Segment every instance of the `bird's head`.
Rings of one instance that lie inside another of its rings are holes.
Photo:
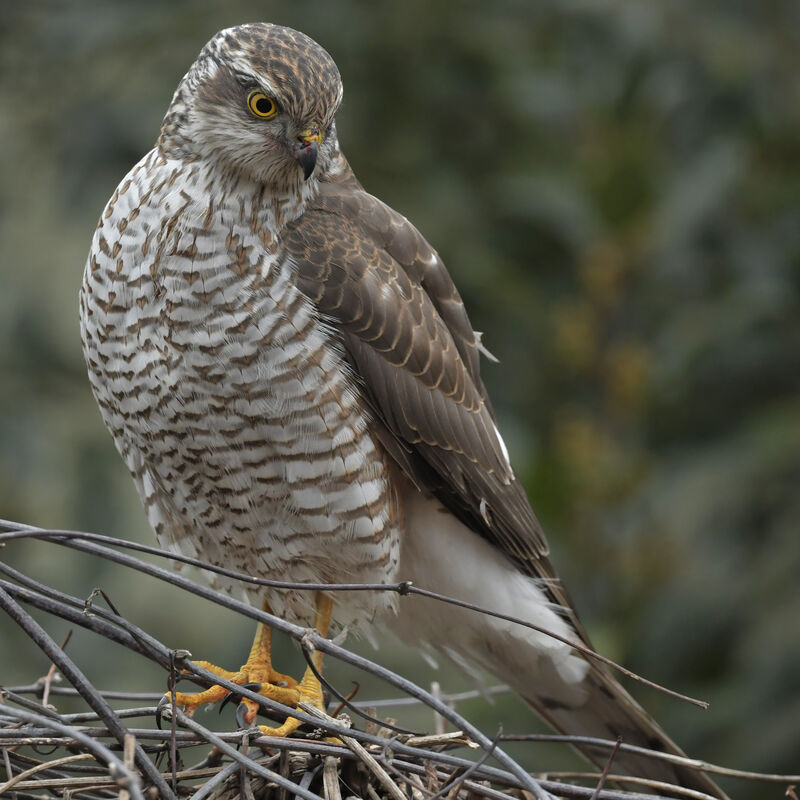
[[[342,85],[338,69],[329,54],[311,38],[293,29],[265,23],[253,23],[223,30],[210,40],[179,85],[163,123],[159,145],[166,154],[206,159],[278,191],[285,191],[325,172],[338,148],[333,118],[342,98]]]

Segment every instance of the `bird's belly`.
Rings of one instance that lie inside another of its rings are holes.
[[[161,541],[168,546],[196,552],[204,560],[252,575],[291,582],[383,582],[393,578],[398,563],[397,503],[390,484],[385,457],[369,433],[365,415],[342,370],[332,369],[316,375],[309,364],[292,358],[292,348],[282,348],[283,364],[271,351],[252,364],[253,373],[231,382],[186,381],[186,376],[164,388],[170,400],[149,418],[151,433],[141,450],[156,493],[162,498],[150,519]],[[312,592],[266,593],[275,613],[305,621],[315,599]],[[337,606],[336,620],[350,625],[362,615],[372,616],[385,601],[376,599],[357,614]],[[313,362],[326,364],[328,353],[311,353]],[[185,353],[181,371],[192,368],[191,354]]]
[[[133,306],[115,328],[96,347],[100,350],[93,385],[106,421],[133,474],[161,546],[257,577],[293,582],[378,583],[394,579],[399,558],[399,506],[389,475],[387,457],[370,433],[368,416],[339,351],[316,316],[315,310],[276,267],[276,273],[243,303],[211,308],[209,303],[183,303],[171,293],[132,337],[133,320],[146,318]],[[389,593],[361,593],[355,596],[337,595],[333,618],[342,626],[364,622],[393,603]],[[315,593],[308,591],[249,590],[252,601],[264,595],[275,613],[302,623],[311,622]]]

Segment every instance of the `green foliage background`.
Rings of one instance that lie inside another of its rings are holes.
[[[345,81],[345,101],[339,116],[340,140],[364,186],[412,219],[444,256],[488,348],[502,360],[484,370],[516,466],[549,533],[557,563],[600,650],[636,671],[712,702],[708,713],[641,690],[637,695],[692,754],[740,768],[800,772],[800,77],[800,5],[794,2],[573,0],[369,3],[361,1],[38,2],[0,4],[0,516],[46,526],[74,527],[152,542],[143,512],[91,399],[80,352],[76,295],[95,219],[122,176],[152,144],[175,85],[206,40],[220,27],[261,19],[292,25],[320,41],[335,56]],[[13,544],[3,556],[38,577],[82,596],[101,584],[119,607],[172,646],[235,663],[247,648],[248,625],[150,582],[51,546]],[[103,687],[161,688],[164,676],[77,631],[70,653]],[[0,620],[0,684],[27,681],[46,670],[44,659],[6,620]],[[464,709],[488,727],[527,730],[532,718],[510,700],[492,708],[481,701]],[[389,645],[378,657],[450,688],[461,684],[449,671],[434,674],[411,654]],[[736,797],[779,797],[782,789],[740,786]],[[523,754],[533,769],[551,765],[531,751]],[[193,619],[192,629],[177,630],[177,619]],[[55,637],[66,630],[47,621]]]

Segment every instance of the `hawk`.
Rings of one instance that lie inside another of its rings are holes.
[[[507,683],[555,729],[678,753],[682,752],[613,678],[566,642],[587,646],[588,639],[548,559],[548,546],[522,487],[515,476],[480,374],[481,347],[455,285],[437,253],[408,220],[362,188],[339,147],[334,119],[343,95],[339,72],[329,53],[303,33],[273,24],[248,24],[224,30],[211,38],[176,89],[154,148],[131,170],[111,197],[95,231],[80,292],[81,333],[91,384],[102,415],[133,477],[158,541],[166,548],[255,575],[295,582],[392,582],[401,579],[527,621],[558,635],[560,640],[507,621],[419,598],[399,604],[391,593],[313,594],[307,591],[252,590],[250,600],[289,620],[327,632],[329,624],[356,629],[380,621],[414,644],[428,643],[459,661],[483,668]],[[322,703],[320,684],[308,670],[299,683],[272,668],[269,630],[260,625],[250,655],[240,671],[212,670],[240,683],[258,682],[264,694],[292,705],[302,700]],[[619,752],[614,770],[671,781],[724,797],[711,781],[686,769]],[[176,696],[189,709],[228,694],[219,686],[203,692]],[[300,724],[291,717],[269,734],[288,735]]]

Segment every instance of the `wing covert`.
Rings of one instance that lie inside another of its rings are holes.
[[[550,571],[542,562],[548,550],[541,528],[508,461],[480,375],[478,345],[457,290],[437,254],[408,221],[352,182],[322,184],[322,193],[301,217],[286,227],[284,241],[296,263],[298,287],[335,326],[376,421],[382,441],[412,482],[432,493],[470,527],[500,547],[529,574],[539,576]]]

